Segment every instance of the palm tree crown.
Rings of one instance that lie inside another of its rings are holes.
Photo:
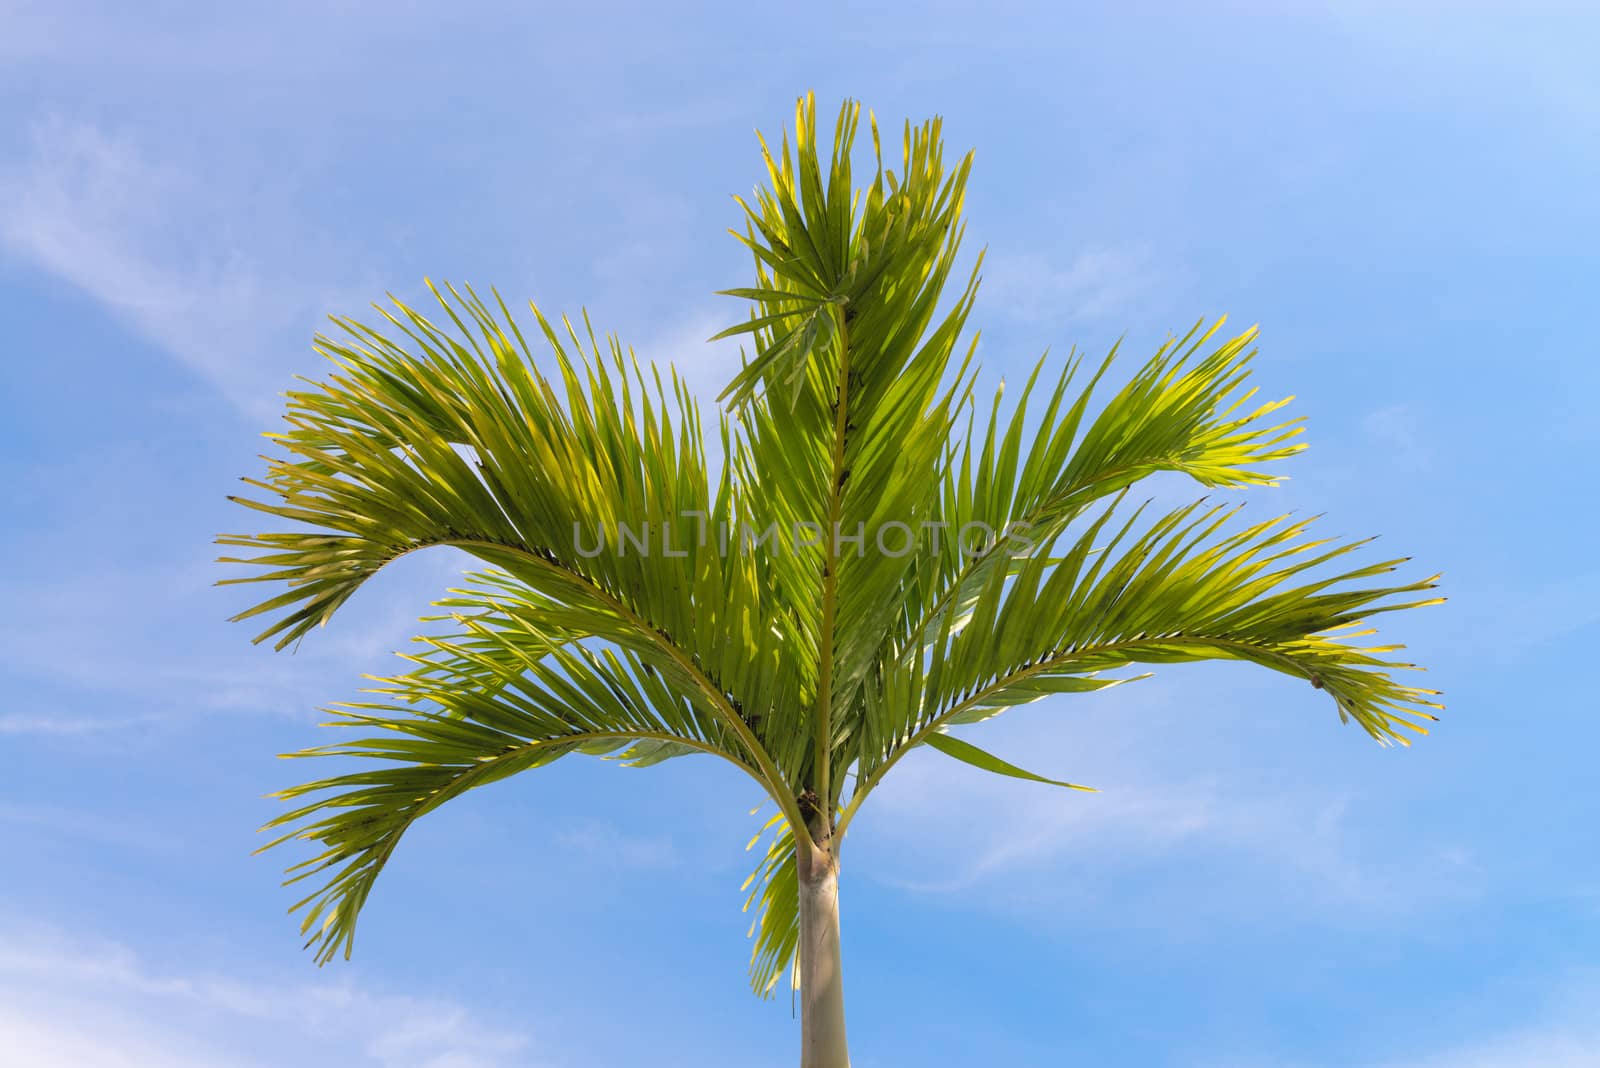
[[[579,752],[642,766],[701,752],[736,764],[778,807],[750,897],[759,910],[751,979],[768,993],[803,950],[802,883],[837,864],[839,842],[863,803],[903,755],[922,745],[986,770],[1047,782],[947,732],[1052,694],[1095,691],[1127,680],[1133,666],[1220,659],[1249,661],[1308,682],[1378,741],[1402,740],[1432,717],[1434,692],[1395,681],[1390,647],[1364,647],[1362,619],[1431,601],[1432,580],[1387,580],[1402,560],[1345,563],[1360,544],[1308,537],[1308,520],[1239,521],[1237,508],[1200,502],[1162,514],[1123,505],[1130,486],[1157,472],[1182,472],[1208,488],[1271,485],[1265,466],[1301,450],[1299,421],[1274,417],[1285,402],[1253,404],[1246,383],[1254,331],[1219,341],[1220,322],[1169,342],[1109,396],[1098,388],[1113,362],[1038,364],[1013,405],[978,403],[969,320],[983,256],[952,295],[970,155],[948,167],[937,120],[903,130],[898,169],[885,169],[877,123],[869,122],[875,169],[864,189],[852,184],[859,106],[842,108],[830,147],[819,142],[809,96],[775,154],[762,142],[768,182],[744,207],[742,241],[754,256],[754,285],[725,292],[750,303],[749,318],[717,336],[748,334],[753,353],[721,397],[712,462],[698,405],[677,373],[646,370],[615,340],[534,309],[528,335],[502,301],[446,286],[434,319],[396,300],[379,328],[339,317],[340,339],[317,338],[332,367],[326,379],[289,394],[286,428],[248,506],[274,518],[274,531],[221,538],[261,572],[230,581],[282,582],[287,589],[238,617],[264,616],[279,648],[300,640],[389,562],[425,546],[457,546],[485,565],[437,606],[454,625],[363,701],[334,709],[344,740],[297,754],[373,758],[280,795],[295,803],[271,825],[318,850],[290,871],[312,891],[296,905],[320,962],[350,951],[358,915],[388,857],[413,821],[465,791]]]

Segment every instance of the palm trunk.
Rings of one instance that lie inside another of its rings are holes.
[[[849,1068],[843,1002],[838,901],[838,862],[833,852],[799,845],[797,852],[799,883],[799,955],[802,1045],[801,1068]]]

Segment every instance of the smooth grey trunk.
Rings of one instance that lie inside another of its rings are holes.
[[[802,1043],[801,1068],[849,1068],[843,1002],[838,895],[838,863],[833,851],[797,846],[799,894],[799,957]]]

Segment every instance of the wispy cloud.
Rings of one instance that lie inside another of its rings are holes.
[[[0,734],[75,735],[138,727],[170,718],[160,715],[116,716],[103,717],[30,713],[0,715]]]
[[[67,808],[51,804],[0,800],[0,825],[41,830],[56,838],[71,837],[110,845],[114,848],[131,848],[142,851],[159,852],[171,850],[180,841],[147,821],[128,817],[122,814]]]
[[[1145,256],[1133,252],[1104,249],[1084,252],[1064,263],[1036,254],[991,258],[984,269],[983,308],[1031,324],[1068,324],[1102,319],[1125,312],[1154,289],[1157,279]]]
[[[711,416],[715,409],[717,396],[740,369],[741,342],[748,353],[749,338],[738,336],[707,343],[707,339],[739,321],[744,312],[736,302],[720,297],[725,307],[708,306],[692,313],[650,335],[634,347],[643,365],[653,363],[664,370],[669,363],[674,366],[702,407],[709,439],[714,437],[715,425]]]
[[[33,1068],[116,1068],[151,1065],[222,1068],[291,1063],[303,1065],[368,1065],[377,1068],[493,1068],[531,1064],[527,1036],[486,1021],[459,1004],[445,1000],[373,991],[351,982],[288,985],[232,976],[166,973],[147,966],[127,947],[119,944],[94,945],[30,931],[12,932],[0,949],[0,1060]]]
[[[667,866],[675,862],[676,852],[672,840],[665,835],[647,836],[629,834],[611,824],[591,820],[562,831],[556,837],[562,849],[578,855],[592,863],[615,867],[648,868]]]
[[[1512,574],[1490,576],[1452,601],[1452,611],[1442,624],[1443,641],[1481,667],[1507,666],[1539,653],[1545,647],[1600,624],[1600,570],[1572,569],[1558,580],[1532,580]]]
[[[320,327],[332,288],[304,279],[303,263],[318,261],[318,242],[297,240],[291,220],[263,217],[262,205],[246,195],[229,196],[130,133],[113,133],[87,123],[53,120],[35,124],[24,158],[0,171],[0,246],[13,256],[82,290],[252,415],[270,415],[297,357],[304,364],[311,334]],[[267,250],[299,245],[295,270],[288,259]]]
[[[1389,1062],[1383,1068],[1536,1068],[1593,1068],[1600,1045],[1600,1032],[1593,1028],[1555,1026],[1547,1029],[1522,1030],[1476,1043],[1468,1043],[1435,1055]]]
[[[233,595],[211,588],[213,580],[228,575],[222,566],[190,560],[164,568],[153,563],[139,571],[88,568],[66,579],[55,576],[11,588],[18,602],[34,606],[27,616],[0,617],[0,666],[22,679],[46,679],[64,692],[41,704],[0,709],[0,734],[69,737],[112,730],[153,729],[190,723],[196,715],[224,712],[306,717],[329,702],[351,699],[365,683],[361,672],[394,673],[405,668],[388,653],[412,650],[412,637],[432,626],[419,623],[431,600],[461,583],[464,555],[444,549],[410,558],[359,594],[330,626],[309,636],[296,653],[251,646],[249,640],[262,626],[257,620],[225,627],[225,616],[270,593],[263,588]],[[173,657],[170,638],[197,617],[218,621],[190,657]],[[96,625],[87,629],[83,621],[92,614]]]
[[[1035,899],[1038,885],[1068,857],[1073,867],[1072,892],[1098,898],[1124,884],[1131,871],[1191,862],[1197,856],[1224,856],[1235,867],[1248,867],[1258,887],[1293,887],[1293,900],[1310,909],[1357,905],[1366,916],[1402,915],[1437,899],[1442,884],[1451,896],[1477,894],[1483,881],[1472,854],[1449,843],[1411,842],[1403,853],[1377,852],[1359,828],[1371,812],[1359,788],[1318,782],[1242,791],[1226,779],[1231,764],[1199,775],[1173,771],[1171,756],[1185,747],[1185,739],[1166,735],[1158,747],[1139,727],[1108,722],[1103,711],[1117,704],[1145,707],[1153,716],[1168,698],[1155,683],[1143,698],[1078,698],[1071,722],[1062,722],[1069,702],[1062,699],[1051,712],[1036,709],[1007,713],[1014,720],[974,734],[975,741],[1034,770],[1103,787],[1103,793],[1084,795],[984,774],[920,750],[903,761],[862,811],[868,817],[853,835],[868,838],[868,874],[879,882],[922,893],[966,893],[981,888],[985,901]]]
[[[1600,989],[1592,973],[1547,976],[1550,988],[1541,999],[1545,1003],[1529,1012],[1530,1021],[1475,1035],[1464,1035],[1440,1049],[1421,1052],[1383,1061],[1380,1068],[1567,1068],[1589,1068],[1597,1063],[1597,1053],[1600,1049]]]
[[[1412,472],[1426,471],[1432,467],[1432,456],[1420,427],[1421,417],[1411,406],[1402,404],[1385,407],[1368,413],[1363,419],[1362,426],[1367,438],[1386,451],[1388,463],[1395,467]]]

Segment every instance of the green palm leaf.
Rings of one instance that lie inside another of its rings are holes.
[[[648,371],[615,339],[532,308],[526,332],[504,302],[446,286],[431,313],[394,301],[376,326],[341,317],[316,346],[331,362],[326,376],[289,394],[285,429],[243,504],[269,528],[219,539],[271,594],[237,618],[262,621],[258,639],[283,648],[306,638],[394,559],[437,545],[462,549],[482,565],[434,603],[436,632],[366,699],[334,710],[347,739],[294,755],[353,759],[355,769],[286,790],[273,842],[309,841],[315,852],[290,872],[315,887],[296,907],[320,962],[350,951],[358,916],[388,858],[412,822],[464,792],[577,753],[639,766],[705,753],[740,767],[775,805],[745,903],[754,913],[751,985],[768,995],[788,970],[803,998],[810,1063],[844,1064],[834,899],[842,836],[867,799],[904,754],[923,746],[995,774],[1082,789],[1023,769],[948,731],[1027,703],[1114,688],[1147,667],[1207,660],[1247,661],[1302,681],[1379,742],[1405,742],[1434,718],[1436,692],[1400,681],[1399,645],[1364,645],[1374,615],[1435,603],[1434,580],[1398,577],[1404,559],[1365,560],[1364,543],[1310,537],[1310,520],[1242,521],[1237,507],[1200,502],[1160,514],[1124,507],[1130,489],[1153,474],[1176,474],[1228,492],[1275,483],[1278,464],[1302,449],[1299,423],[1249,388],[1255,330],[1227,338],[1220,320],[1171,340],[1112,389],[1117,350],[1088,372],[1081,357],[1038,362],[1009,410],[1001,395],[980,411],[970,330],[983,258],[959,265],[970,154],[947,165],[939,121],[904,127],[894,167],[870,114],[871,179],[856,185],[860,107],[847,103],[824,144],[809,96],[775,152],[761,142],[767,185],[745,200],[738,237],[754,260],[751,284],[724,291],[746,305],[727,331],[750,346],[715,424],[721,468],[709,462],[700,411],[676,373]]]
[[[288,801],[316,795],[267,824],[281,831],[264,849],[292,839],[314,842],[321,851],[291,868],[291,883],[318,876],[323,882],[294,906],[321,962],[352,951],[356,919],[379,873],[402,836],[416,820],[459,794],[576,753],[606,756],[632,766],[648,766],[676,756],[707,752],[733,763],[760,782],[762,773],[741,759],[739,739],[730,736],[691,691],[679,691],[635,655],[580,646],[551,648],[542,658],[518,658],[520,632],[507,620],[502,627],[477,629],[478,649],[465,650],[454,642],[434,638],[417,671],[383,680],[372,692],[381,699],[339,705],[334,726],[365,731],[363,736],[292,755],[354,757],[384,762],[380,770],[358,771],[314,781],[275,794]],[[510,655],[499,665],[487,640],[493,636]]]

